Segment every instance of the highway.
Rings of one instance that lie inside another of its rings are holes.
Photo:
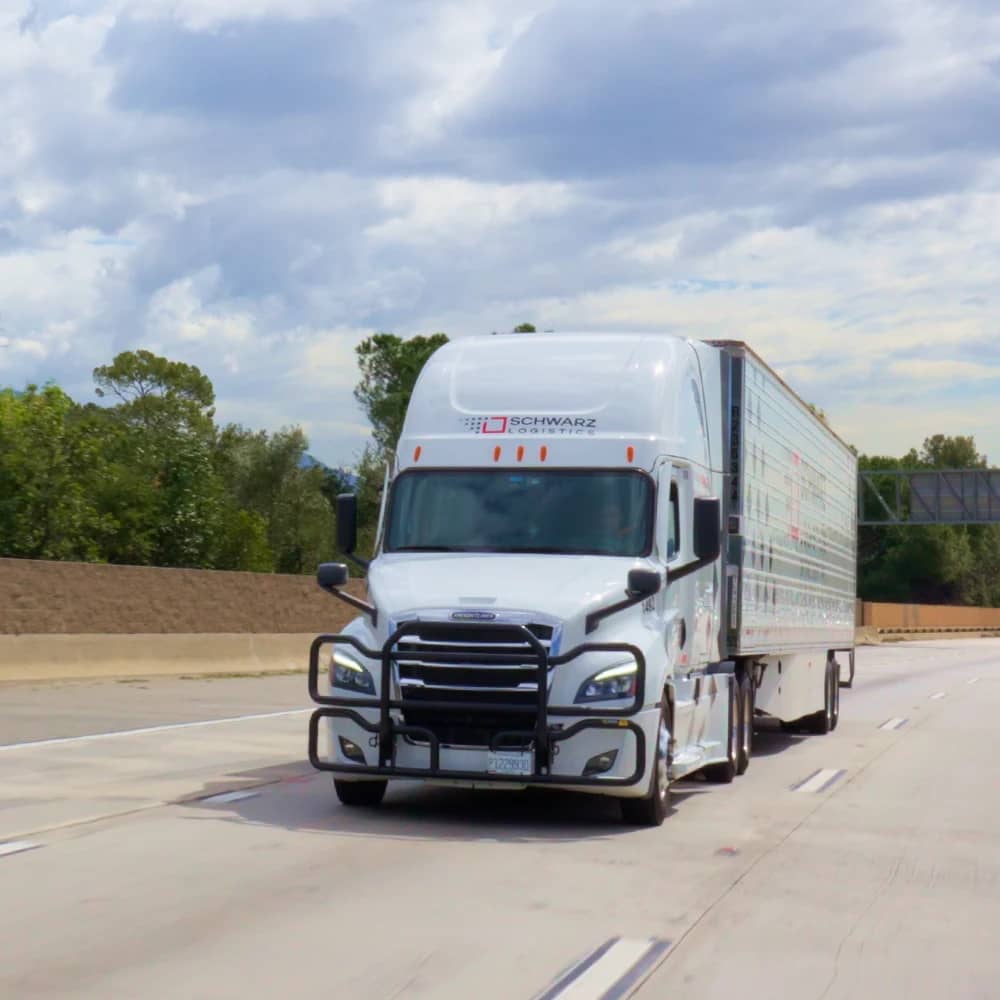
[[[622,827],[614,803],[566,794],[471,792],[393,784],[381,810],[347,810],[336,802],[329,776],[313,773],[303,756],[309,704],[303,677],[0,685],[0,998],[259,998],[297,995],[342,998],[596,998],[613,981],[642,998],[994,998],[1000,995],[1000,740],[1000,639],[906,642],[859,649],[855,688],[842,691],[840,728],[825,737],[759,732],[749,772],[727,787],[691,780],[675,786],[673,813],[659,830]]]

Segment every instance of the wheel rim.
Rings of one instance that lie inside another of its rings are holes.
[[[669,732],[666,725],[666,720],[661,717],[657,740],[657,759],[656,763],[658,787],[657,793],[661,802],[666,800],[668,793],[668,783],[667,762],[669,746]]]

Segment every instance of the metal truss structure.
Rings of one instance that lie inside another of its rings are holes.
[[[1000,523],[1000,469],[965,469],[959,470],[870,470],[859,472],[858,495],[858,526],[890,525],[983,524]]]

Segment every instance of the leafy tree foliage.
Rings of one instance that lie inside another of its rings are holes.
[[[373,442],[364,451],[357,470],[358,486],[359,553],[370,553],[374,547],[386,465],[390,463],[403,426],[406,410],[418,377],[429,357],[449,339],[441,333],[404,340],[392,334],[380,333],[367,339],[358,346],[357,353],[361,379],[355,391],[355,397],[365,411],[373,430]]]
[[[24,393],[16,395],[9,388],[0,392],[0,554],[40,559],[89,559],[98,553],[95,537],[101,529],[101,515],[95,499],[95,487],[101,480],[105,462],[98,443],[70,418],[75,404],[56,386],[48,385],[41,389],[31,384]]]
[[[858,544],[859,595],[866,600],[912,603],[952,603],[1000,607],[1000,525],[887,525],[860,528]],[[934,435],[899,459],[886,456],[859,456],[861,470],[891,470],[987,468],[987,458],[977,452],[973,437]],[[890,507],[895,504],[895,477],[875,477],[874,486]],[[881,516],[879,500],[867,490],[862,497],[867,515]],[[900,500],[905,511],[909,505],[909,496],[903,480]]]
[[[353,488],[358,496],[361,553],[373,551],[387,463],[391,462],[414,386],[427,359],[448,340],[443,333],[407,340],[382,332],[363,342],[357,351],[361,377],[355,393],[373,427],[372,440],[360,458],[353,487],[341,474],[304,461],[308,443],[300,428],[286,428],[270,434],[230,424],[219,429],[214,422],[215,393],[210,379],[196,367],[145,351],[125,352],[93,371],[98,396],[114,405],[78,404],[55,385],[0,390],[0,556],[304,573],[334,555],[333,498]],[[859,593],[866,600],[1000,605],[1000,525],[885,526],[859,529]],[[902,457],[860,455],[859,466],[865,470],[987,468],[971,437],[935,435]],[[886,475],[875,486],[891,507],[895,500],[896,480]],[[879,500],[866,492],[862,500],[870,515],[880,510]],[[529,324],[521,324],[516,332],[532,332]]]
[[[406,341],[390,333],[378,333],[362,342],[356,350],[362,379],[355,390],[355,397],[363,408],[372,426],[375,449],[382,455],[390,453],[395,447],[401,432],[407,406],[417,379],[425,363],[436,350],[448,341],[442,332],[428,337],[416,336]]]
[[[299,573],[314,571],[316,564],[332,555],[333,521],[321,467],[303,468],[307,441],[300,429],[284,430],[272,436],[233,426],[218,429],[214,422],[214,391],[210,379],[195,367],[142,351],[120,353],[112,362],[93,371],[99,397],[116,401],[113,406],[78,405],[56,386],[0,391],[0,555],[142,564]]]

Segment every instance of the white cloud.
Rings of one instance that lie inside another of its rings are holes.
[[[912,359],[893,362],[888,368],[892,375],[903,377],[917,381],[942,382],[993,380],[1000,380],[1000,365],[986,365],[969,361],[947,360]]]
[[[310,431],[314,452],[332,463],[355,458],[364,424],[350,394],[357,377],[353,348],[374,329],[467,336],[530,321],[544,328],[634,328],[747,339],[865,452],[905,451],[931,432],[975,433],[980,448],[1000,460],[1000,424],[990,395],[1000,359],[995,275],[1000,264],[1000,133],[992,126],[1000,99],[1000,12],[974,0],[852,0],[827,8],[775,0],[681,3],[623,0],[612,18],[599,0],[421,0],[395,5],[345,0],[145,0],[21,0],[0,13],[0,364],[7,383],[53,378],[85,397],[91,369],[125,348],[146,346],[201,366],[216,383],[220,417],[271,429],[299,422]]]

